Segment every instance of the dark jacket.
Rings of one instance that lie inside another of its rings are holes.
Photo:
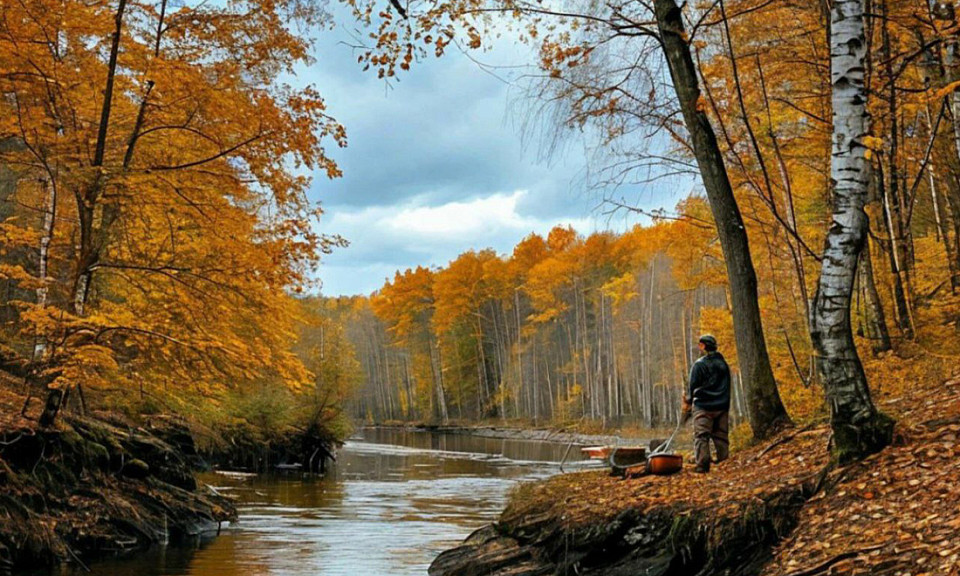
[[[689,384],[688,398],[692,399],[693,405],[697,408],[709,411],[718,411],[729,410],[730,404],[730,369],[720,352],[711,352],[696,361],[692,367]]]

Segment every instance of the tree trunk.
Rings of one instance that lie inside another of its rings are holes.
[[[430,350],[431,364],[435,365],[434,378],[437,406],[437,414],[440,418],[443,424],[447,424],[449,420],[449,415],[443,385],[443,364],[439,342],[434,346],[432,339],[428,337],[428,346]],[[434,361],[434,348],[436,355],[436,361]]]
[[[39,254],[38,271],[38,278],[41,284],[36,290],[37,306],[41,310],[46,307],[49,289],[47,283],[49,255],[49,247],[53,237],[56,215],[56,182],[41,180],[42,186],[47,193],[44,201],[45,203]],[[42,360],[46,350],[46,336],[39,333],[36,336],[33,353],[33,362]]]
[[[872,347],[874,354],[890,350],[892,346],[886,322],[885,314],[876,285],[872,265],[872,257],[868,243],[866,244],[861,255],[861,279],[863,283],[868,314],[866,319]]]
[[[102,247],[102,238],[105,233],[103,229],[112,218],[103,217],[99,227],[95,224],[96,204],[102,189],[99,172],[87,187],[77,195],[81,234],[79,256],[73,290],[73,308],[76,315],[83,316],[92,278],[93,269],[99,259],[99,254]],[[114,17],[115,29],[112,35],[104,94],[92,167],[98,168],[103,166],[106,152],[106,143],[111,112],[120,43],[122,38],[122,25],[127,0],[120,0]]]
[[[656,17],[663,47],[673,82],[717,227],[726,265],[733,301],[733,321],[740,367],[745,379],[753,433],[758,440],[767,437],[778,425],[789,421],[774,379],[764,338],[758,301],[757,280],[750,254],[747,235],[712,126],[700,103],[700,91],[696,72],[683,24],[681,11],[674,0],[654,0]]]
[[[869,162],[863,140],[868,133],[867,93],[864,84],[865,41],[863,0],[835,0],[831,12],[831,70],[833,113],[833,156],[831,168],[834,206],[832,221],[826,237],[821,274],[811,313],[811,335],[826,395],[830,408],[836,456],[842,464],[881,450],[891,441],[894,421],[874,408],[865,376],[853,339],[850,314],[851,297],[859,258],[869,226],[864,207],[869,185]]]
[[[885,62],[883,69],[886,77],[887,91],[886,97],[889,139],[886,148],[886,181],[882,176],[877,180],[883,187],[882,199],[890,244],[889,256],[891,269],[894,277],[894,298],[897,309],[898,327],[906,339],[913,339],[914,333],[909,285],[907,280],[909,260],[905,246],[909,232],[904,223],[903,194],[908,191],[900,191],[899,158],[899,124],[896,80],[897,76],[894,69],[889,28],[887,1],[883,0],[880,4],[882,21],[881,34],[881,56]]]
[[[521,403],[523,391],[523,362],[522,339],[522,331],[520,305],[519,292],[519,288],[514,288],[514,306],[516,325],[516,340],[517,362],[517,377],[515,403],[516,415],[519,416],[521,412]]]
[[[42,427],[48,427],[54,424],[58,415],[64,399],[64,391],[59,389],[51,389],[48,394],[43,411],[39,419],[39,425]]]
[[[943,194],[938,193],[937,171],[937,164],[931,159],[927,171],[935,222],[937,240],[943,243],[947,258],[950,275],[951,290],[955,295],[960,287],[960,261],[957,256],[954,243],[951,239],[950,234],[943,221],[952,217],[949,213],[942,197],[956,192],[948,190]],[[932,116],[928,104],[923,111],[930,134],[931,139],[935,138]]]
[[[933,25],[935,35],[946,32],[941,43],[924,51],[924,86],[929,89],[936,79],[936,87],[942,86],[945,80],[947,84],[954,82],[958,76],[956,67],[958,46],[955,34],[948,33],[956,28],[955,12],[952,3],[940,3],[933,0],[928,0],[927,4],[930,21]],[[941,195],[936,194],[934,176],[936,172],[932,162],[929,170],[931,186],[931,192],[934,196],[934,210],[940,212],[941,219],[945,217],[951,222],[955,235],[951,242],[946,228],[938,226],[938,232],[945,243],[951,276],[951,287],[955,293],[960,287],[960,219],[960,182],[953,175],[955,163],[947,163],[947,168],[944,172],[946,183]],[[954,151],[960,158],[960,93],[955,89],[945,98],[950,110],[950,122],[952,127]],[[928,126],[933,130],[929,105],[925,109]],[[935,196],[946,196],[948,206],[943,206]],[[923,34],[917,33],[921,45],[928,45],[923,40]],[[946,14],[940,9],[947,9]],[[949,206],[950,215],[946,213]]]

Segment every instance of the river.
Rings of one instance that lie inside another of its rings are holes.
[[[304,478],[299,475],[273,475],[263,476],[207,474],[201,480],[237,498],[240,521],[224,526],[219,537],[198,541],[191,546],[159,546],[133,556],[97,562],[90,567],[95,576],[424,576],[433,557],[459,542],[472,531],[496,518],[505,504],[510,490],[519,482],[555,475],[567,445],[555,443],[400,430],[368,429],[349,440],[339,452],[338,460],[324,478]],[[56,574],[81,575],[76,567],[63,567]],[[579,461],[578,450],[569,454]]]

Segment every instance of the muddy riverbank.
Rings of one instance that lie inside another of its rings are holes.
[[[484,438],[558,443],[579,446],[606,445],[647,445],[651,438],[668,436],[670,431],[652,431],[644,435],[634,434],[623,436],[612,434],[587,434],[547,428],[523,428],[476,425],[475,426],[439,425],[419,424],[415,425],[379,425],[366,428],[376,430],[418,431],[454,435],[461,435]]]

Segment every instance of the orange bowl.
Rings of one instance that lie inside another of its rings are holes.
[[[648,462],[650,473],[657,475],[668,475],[676,473],[682,469],[683,461],[682,456],[671,454],[657,454],[649,457]]]

